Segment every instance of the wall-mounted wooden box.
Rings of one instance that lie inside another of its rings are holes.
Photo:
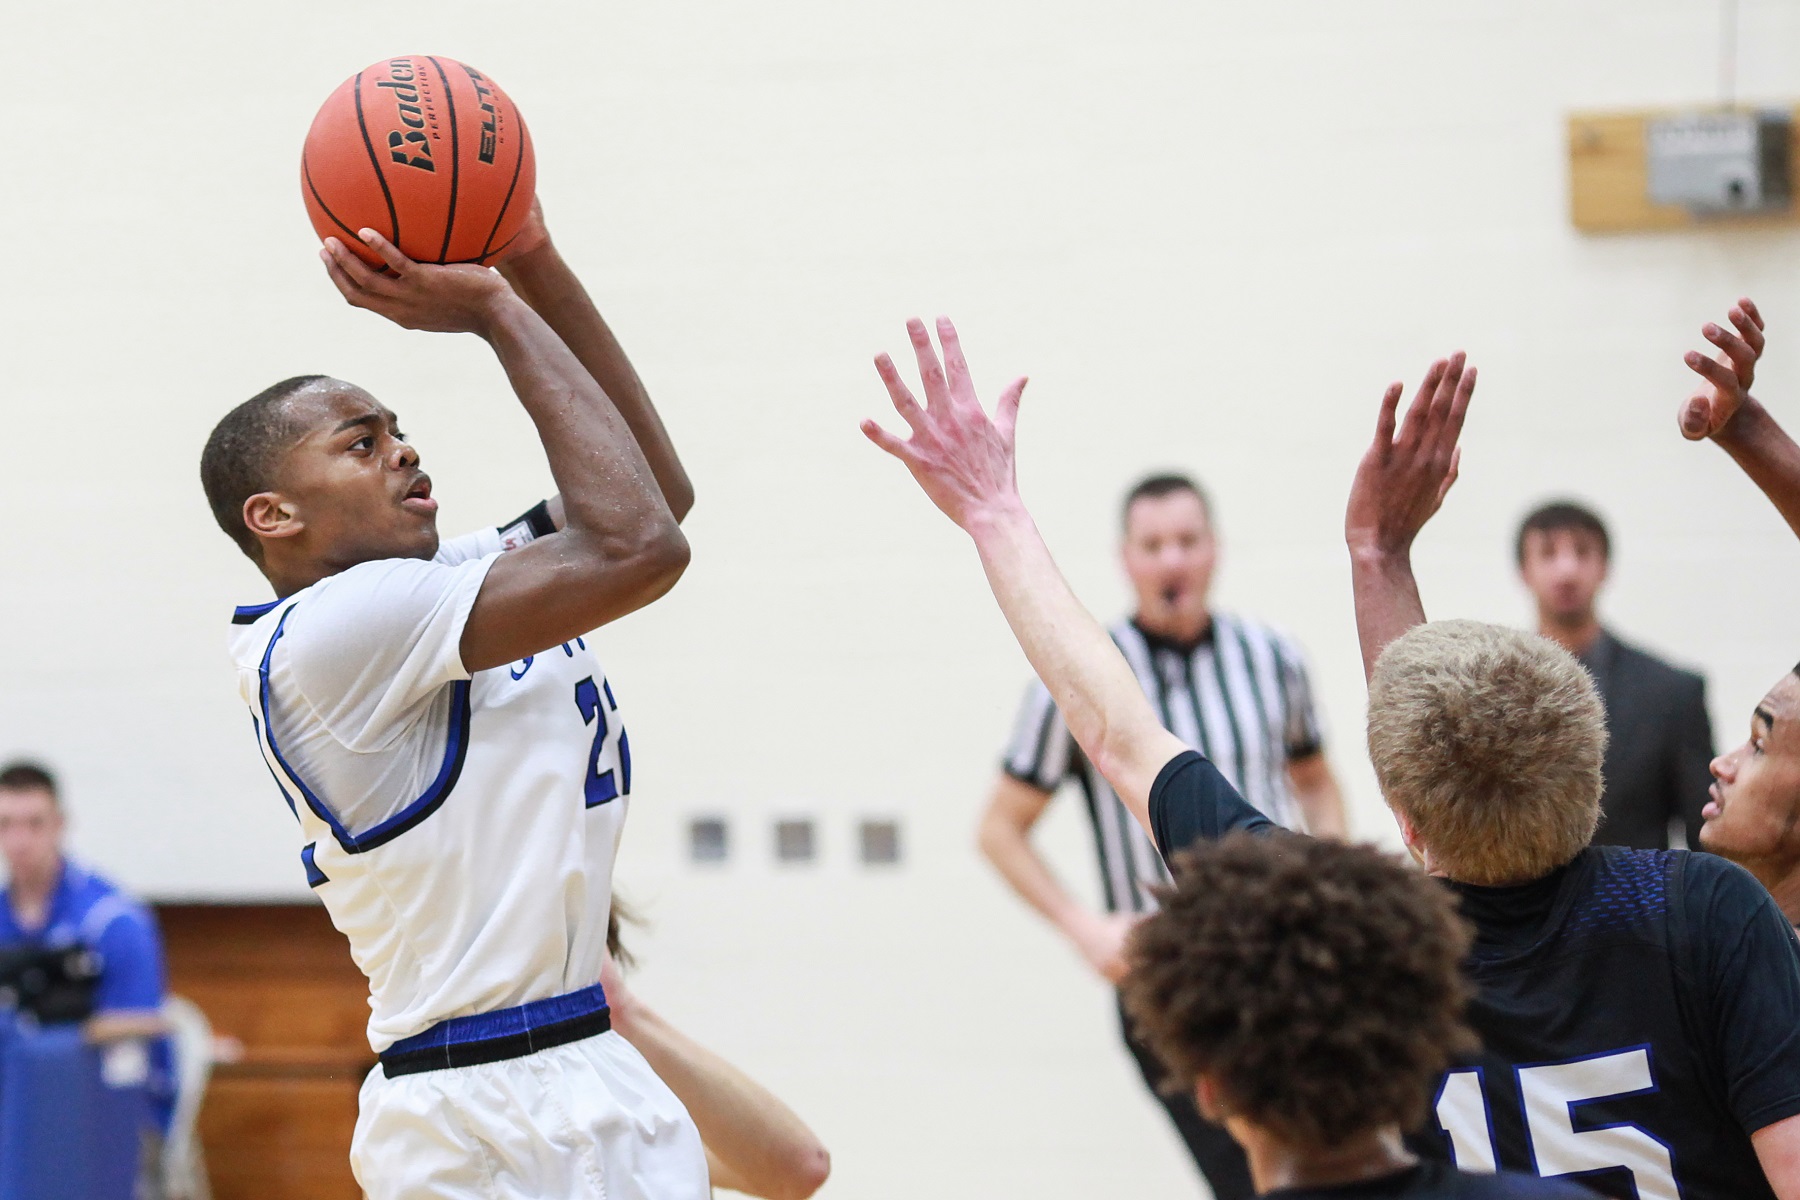
[[[1646,126],[1652,119],[1671,113],[1670,108],[1625,112],[1572,114],[1568,121],[1568,140],[1571,220],[1578,230],[1594,233],[1721,227],[1762,227],[1800,225],[1800,198],[1783,213],[1699,217],[1682,207],[1653,204],[1649,198]],[[1789,152],[1790,175],[1800,159],[1800,110],[1797,106],[1791,128]]]

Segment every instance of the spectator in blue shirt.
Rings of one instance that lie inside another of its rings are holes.
[[[62,948],[80,945],[96,954],[99,972],[92,1015],[83,1023],[88,1041],[104,1045],[134,1039],[150,1039],[146,1079],[166,1125],[169,1053],[164,1018],[165,976],[161,936],[151,911],[109,881],[69,860],[61,848],[66,823],[53,775],[36,764],[20,762],[0,768],[0,852],[8,868],[9,882],[0,892],[0,947]]]

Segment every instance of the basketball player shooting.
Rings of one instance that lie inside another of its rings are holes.
[[[216,520],[269,580],[278,599],[236,610],[231,648],[263,756],[303,830],[305,872],[371,983],[370,1041],[382,1060],[364,1083],[351,1157],[357,1180],[372,1200],[572,1197],[697,1200],[709,1192],[701,1140],[685,1109],[611,1024],[602,988],[612,869],[632,784],[631,752],[614,695],[583,635],[658,598],[683,574],[690,553],[678,523],[693,500],[687,476],[634,370],[534,212],[498,273],[482,266],[415,264],[371,229],[360,237],[388,266],[378,274],[334,237],[321,254],[344,299],[409,329],[477,334],[490,344],[539,434],[560,494],[508,525],[440,543],[431,483],[392,410],[355,385],[319,375],[287,379],[237,407],[216,426],[202,457],[202,479]]]

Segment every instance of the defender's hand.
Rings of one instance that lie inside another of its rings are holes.
[[[978,401],[954,325],[946,317],[938,320],[937,329],[944,356],[941,364],[924,324],[915,318],[907,324],[927,400],[922,407],[901,379],[891,359],[884,352],[874,362],[895,407],[911,429],[911,438],[898,438],[870,419],[860,425],[868,439],[901,461],[939,509],[966,530],[985,513],[1017,501],[1014,455],[1014,436],[1019,402],[1027,380],[1017,378],[1002,391],[992,420]]]
[[[1744,297],[1728,312],[1735,333],[1711,322],[1702,327],[1702,335],[1720,351],[1710,357],[1694,350],[1685,355],[1685,363],[1706,381],[1706,386],[1684,402],[1677,419],[1684,438],[1700,440],[1720,434],[1739,411],[1754,381],[1756,365],[1765,347],[1764,322],[1754,302]]]
[[[1391,384],[1382,401],[1375,438],[1357,468],[1346,515],[1346,539],[1352,551],[1391,554],[1405,553],[1428,520],[1436,513],[1457,476],[1460,452],[1457,442],[1477,379],[1474,367],[1465,368],[1465,355],[1459,351],[1448,359],[1436,360],[1429,369],[1396,437],[1396,413],[1403,384]]]
[[[326,239],[320,255],[333,282],[349,304],[375,312],[406,328],[440,332],[486,332],[496,305],[511,293],[508,284],[493,270],[471,264],[442,265],[415,263],[373,229],[362,229],[359,236],[387,265],[388,273],[378,273],[334,237]]]

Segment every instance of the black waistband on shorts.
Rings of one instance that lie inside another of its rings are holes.
[[[502,1061],[595,1036],[611,1029],[610,1011],[602,988],[597,984],[580,990],[500,1010],[447,1019],[390,1046],[379,1057],[386,1077]]]

